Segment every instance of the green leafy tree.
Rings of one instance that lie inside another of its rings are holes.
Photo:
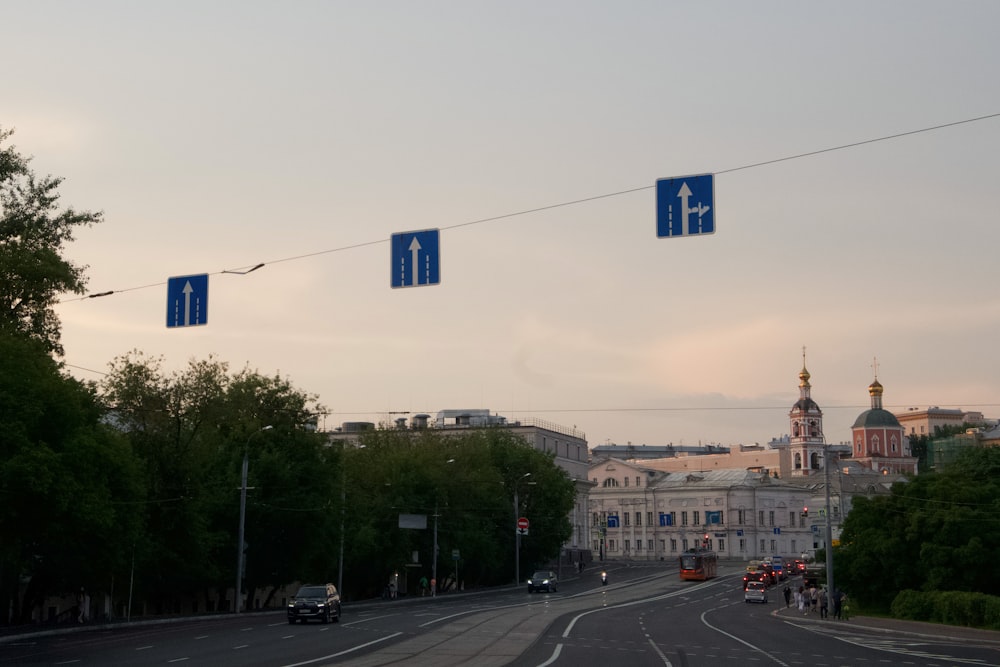
[[[76,228],[100,222],[103,214],[59,208],[58,188],[64,179],[47,176],[39,179],[29,167],[29,161],[12,146],[3,144],[13,133],[0,127],[0,331],[25,335],[43,343],[48,351],[61,355],[63,351],[60,341],[60,324],[53,307],[61,293],[83,293],[86,282],[83,267],[74,265],[63,256],[64,245],[73,240]]]
[[[81,587],[108,592],[116,581],[126,581],[128,555],[141,534],[141,516],[137,503],[142,497],[141,479],[127,440],[101,421],[102,411],[94,389],[63,374],[42,341],[0,333],[0,599],[4,622],[27,622],[31,612],[48,596],[66,595]],[[28,585],[22,598],[17,600],[18,584],[27,579]],[[7,618],[7,609],[15,609],[15,618]]]
[[[859,497],[845,520],[840,547],[836,553],[837,581],[864,605],[887,612],[895,595],[901,590],[936,591],[974,591],[1000,596],[1000,573],[982,565],[1000,557],[1000,533],[997,519],[1000,503],[1000,449],[971,447],[942,470],[922,473],[909,482],[895,485],[890,496],[867,499]]]
[[[540,452],[505,428],[486,428],[446,434],[430,429],[418,431],[379,429],[363,434],[360,446],[344,445],[347,513],[351,518],[345,536],[345,596],[378,595],[394,572],[408,578],[411,591],[420,575],[430,577],[434,567],[433,535],[436,516],[438,529],[437,575],[441,585],[492,585],[510,582],[514,576],[515,534],[514,488],[517,484],[520,513],[532,520],[531,534],[522,540],[521,559],[523,571],[557,557],[562,543],[572,535],[568,515],[573,505],[576,490],[564,471],[555,465],[553,455]],[[428,517],[427,530],[399,529],[399,514],[422,514]],[[419,555],[419,564],[411,562],[414,551]],[[451,555],[457,551],[461,559],[455,561]]]
[[[324,541],[329,541],[332,524],[323,517],[333,491],[324,439],[312,429],[316,413],[322,410],[313,396],[300,392],[282,377],[266,377],[248,368],[231,375],[227,364],[214,359],[192,360],[184,371],[167,375],[162,368],[163,360],[134,351],[115,360],[102,385],[103,396],[140,459],[148,491],[146,520],[148,537],[140,554],[142,594],[161,611],[176,611],[183,598],[231,588],[236,568],[240,473],[244,453],[249,461],[246,533],[247,550],[246,589],[252,593],[259,587],[276,587],[304,577]]]

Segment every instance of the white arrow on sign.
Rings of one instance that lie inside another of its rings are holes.
[[[682,235],[689,235],[689,218],[692,213],[698,213],[699,220],[710,208],[709,206],[704,206],[699,202],[696,208],[689,208],[688,204],[688,200],[692,193],[686,182],[683,182],[677,196],[681,199],[682,229]]]
[[[184,295],[184,322],[185,326],[191,326],[190,309],[191,294],[194,290],[191,285],[190,281],[186,281],[182,291]]]
[[[418,264],[419,252],[422,247],[416,237],[414,237],[409,247],[411,254],[412,280],[413,285],[419,285],[419,271]]]

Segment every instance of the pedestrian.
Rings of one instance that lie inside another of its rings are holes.
[[[391,580],[388,585],[389,593],[389,599],[393,599],[393,600],[397,598],[397,589],[395,581]]]
[[[803,586],[801,585],[796,593],[796,599],[798,610],[804,612],[806,611],[806,598],[807,594]]]
[[[809,600],[811,611],[815,613],[818,609],[818,591],[815,585],[810,588],[809,593]]]
[[[430,581],[430,589],[431,595],[432,597],[436,597],[437,585],[437,579],[432,577]]]
[[[842,616],[842,592],[838,589],[834,589],[832,592],[833,612],[834,619],[841,620]]]
[[[786,584],[783,590],[783,593],[786,604],[786,608],[788,608],[790,604],[791,596],[791,591],[790,586]]]
[[[828,592],[826,588],[823,588],[819,593],[819,604],[820,616],[822,620],[828,618]]]
[[[844,620],[849,620],[850,616],[850,607],[848,601],[848,597],[846,593],[842,593],[842,598],[841,605],[843,617]]]
[[[421,597],[425,596],[429,588],[429,584],[428,580],[426,576],[422,576],[419,583],[421,590]]]
[[[77,596],[77,623],[84,623],[86,620],[87,612],[86,614],[87,598],[84,588],[82,586]]]

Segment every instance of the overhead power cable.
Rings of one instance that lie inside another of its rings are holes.
[[[1000,117],[1000,112],[870,139],[850,143],[715,171],[715,175],[762,167],[787,161],[811,157],[827,153],[939,130]],[[508,213],[464,222],[441,227],[441,231],[487,223],[595,201],[653,189],[657,186],[654,184],[627,189]],[[233,274],[244,275],[268,265],[298,260],[390,242],[389,239],[380,239],[346,246],[339,247],[263,262],[259,262],[232,269],[226,269],[208,275]],[[164,281],[147,285],[117,290],[110,290],[63,300],[58,303],[78,301],[166,285]]]

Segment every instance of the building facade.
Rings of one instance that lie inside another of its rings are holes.
[[[810,489],[774,478],[764,473],[733,469],[698,472],[663,472],[615,459],[606,459],[594,463],[590,469],[592,488],[589,499],[591,550],[597,559],[661,561],[674,559],[687,549],[697,546],[708,546],[724,558],[751,559],[777,554],[792,556],[811,551],[814,543],[811,519],[804,512],[813,496]]]
[[[851,458],[860,465],[882,474],[917,474],[917,459],[911,455],[908,436],[896,416],[882,407],[883,386],[876,377],[868,388],[871,401],[871,408],[860,414],[852,426],[852,447]]]

